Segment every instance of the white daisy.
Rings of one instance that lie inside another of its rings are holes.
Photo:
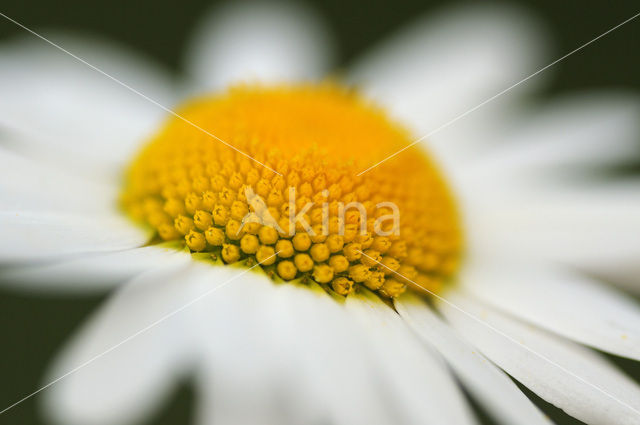
[[[618,93],[581,94],[542,105],[526,103],[524,97],[541,79],[531,80],[427,139],[419,149],[409,149],[359,177],[353,175],[413,140],[363,99],[373,99],[418,135],[427,133],[527,75],[547,60],[536,25],[518,10],[481,7],[451,10],[417,21],[349,68],[344,78],[363,93],[355,94],[334,83],[315,83],[331,69],[329,41],[317,18],[297,5],[240,4],[226,7],[204,20],[188,53],[190,83],[178,84],[156,66],[99,40],[47,34],[53,41],[160,104],[170,106],[185,93],[218,92],[178,108],[178,118],[38,39],[26,38],[0,46],[2,202],[2,283],[32,290],[91,291],[120,286],[62,352],[44,383],[65,376],[46,390],[46,407],[53,418],[64,424],[134,423],[159,406],[183,376],[194,377],[198,390],[198,423],[258,424],[307,423],[365,424],[416,423],[463,424],[476,422],[462,387],[499,423],[549,423],[508,375],[572,416],[593,424],[640,424],[640,388],[593,349],[640,361],[640,309],[629,297],[598,280],[604,279],[638,292],[640,209],[637,181],[587,181],[579,171],[632,156],[640,134],[637,99]],[[250,182],[271,207],[282,205],[288,184],[313,200],[327,188],[331,199],[369,201],[392,199],[401,205],[401,234],[395,237],[292,238],[257,227],[231,233],[247,206],[239,187]],[[260,165],[192,126],[192,122],[255,157]],[[263,263],[264,272],[221,264],[225,262]],[[238,81],[263,84],[226,89]],[[160,244],[158,235],[178,243]],[[125,212],[148,225],[141,228]],[[283,174],[280,180],[265,165]],[[297,169],[299,180],[286,172]]]

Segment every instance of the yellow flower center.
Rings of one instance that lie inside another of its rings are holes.
[[[455,204],[447,185],[433,163],[417,148],[411,148],[362,175],[358,173],[412,142],[408,133],[388,119],[383,112],[365,101],[352,91],[330,83],[289,87],[236,87],[221,95],[193,100],[178,112],[185,119],[171,118],[152,139],[133,162],[128,170],[122,200],[123,207],[135,219],[157,230],[158,239],[183,241],[191,252],[205,252],[227,264],[243,261],[247,265],[259,264],[274,279],[311,279],[328,289],[345,296],[361,284],[385,297],[394,297],[416,284],[435,292],[455,272],[461,251],[461,236]]]

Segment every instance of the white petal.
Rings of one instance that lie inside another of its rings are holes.
[[[497,308],[584,344],[618,355],[640,360],[640,308],[631,298],[578,274],[548,267],[530,266],[513,266],[502,264],[495,266],[483,265],[467,269],[461,278],[467,291]]]
[[[550,424],[549,419],[541,413],[519,389],[510,378],[492,364],[473,347],[460,338],[454,330],[450,328],[435,315],[427,304],[413,295],[407,294],[395,302],[398,312],[425,341],[436,348],[451,366],[468,391],[474,396],[493,417],[497,421],[504,424]]]
[[[478,158],[476,167],[470,167],[467,171],[473,180],[481,177],[497,179],[501,182],[527,178],[543,179],[548,176],[550,171],[565,172],[572,166],[601,166],[634,158],[640,154],[637,144],[640,133],[640,123],[637,118],[640,114],[640,99],[621,93],[610,93],[604,92],[568,96],[554,101],[547,105],[537,106],[538,110],[526,112],[510,134],[504,136],[504,144],[483,156]]]
[[[34,210],[42,212],[62,211],[81,213],[110,211],[115,210],[117,195],[117,188],[113,185],[89,181],[85,176],[72,174],[64,170],[36,160],[29,159],[0,147],[0,169],[2,169],[2,180],[0,180],[0,210],[11,210],[15,211]]]
[[[0,215],[0,227],[2,231],[2,242],[0,246],[0,263],[41,260],[47,258],[53,258],[62,257],[74,254],[95,252],[114,251],[142,246],[147,242],[149,235],[124,217],[120,218],[116,216],[92,214],[80,215],[61,213],[18,212],[2,211]]]
[[[275,286],[265,278],[252,273],[243,276],[200,304],[202,331],[204,335],[203,372],[198,374],[204,399],[200,406],[200,423],[245,424],[267,423],[291,424],[308,423],[361,424],[393,423],[394,419],[376,378],[377,374],[367,355],[361,335],[342,307],[322,292],[287,284]]]
[[[38,264],[31,263],[24,265],[16,265],[4,268],[0,277],[0,284],[11,287],[17,290],[45,292],[50,291],[58,293],[64,290],[74,294],[101,292],[124,283],[130,278],[140,273],[180,261],[182,256],[187,255],[172,248],[165,248],[158,246],[145,247],[113,252],[99,253],[80,256],[66,261]]]
[[[473,424],[475,421],[460,391],[441,358],[418,341],[407,326],[398,315],[378,298],[370,293],[365,293],[347,296],[346,307],[358,320],[370,343],[370,348],[378,357],[380,369],[387,381],[384,385],[388,386],[390,392],[404,418],[405,423]]]
[[[640,419],[640,387],[634,382],[593,351],[530,325],[525,324],[500,313],[473,300],[451,291],[443,296],[454,305],[438,302],[439,308],[454,327],[495,363],[542,398],[562,409],[570,415],[590,424],[637,424]]]
[[[495,191],[479,191],[475,194],[465,193],[470,248],[475,255],[493,255],[560,262],[584,270],[606,274],[637,270],[637,260],[640,256],[640,201],[640,182],[633,180],[620,182],[600,184],[590,183],[588,187],[559,185],[538,190],[530,188],[502,194],[498,186]],[[638,282],[637,275],[627,274]]]
[[[108,424],[137,422],[161,404],[185,371],[187,357],[192,351],[191,323],[189,311],[182,311],[158,323],[160,319],[190,301],[188,265],[183,264],[157,270],[141,275],[120,291],[95,315],[88,322],[63,351],[51,371],[46,383],[73,371],[48,389],[45,400],[49,415],[64,424]]]
[[[198,404],[198,424],[259,424],[286,423],[287,412],[283,410],[278,397],[283,391],[283,378],[276,367],[276,348],[269,338],[269,315],[265,314],[273,304],[273,288],[268,288],[269,282],[260,281],[253,276],[242,276],[217,293],[213,294],[196,307],[202,314],[200,330],[202,346],[201,360],[202,368],[196,373],[198,386],[203,402]],[[226,270],[227,279],[232,278],[234,272]],[[259,326],[259,318],[266,321],[263,326]]]
[[[292,357],[290,376],[293,388],[305,388],[303,397],[295,401],[298,417],[302,418],[306,416],[306,412],[315,410],[315,417],[329,423],[346,425],[351,424],[392,423],[397,422],[396,412],[391,409],[383,391],[376,381],[373,371],[377,366],[366,351],[366,345],[358,328],[351,320],[344,308],[319,288],[315,291],[292,285],[284,285],[278,288],[283,293],[276,308],[281,326],[275,327],[281,332],[289,332],[282,336],[288,339]],[[345,361],[345,356],[355,356],[351,361]],[[312,422],[307,419],[304,423]]]
[[[61,161],[81,169],[97,171],[95,166],[118,166],[135,151],[144,138],[149,136],[166,112],[145,99],[42,40],[30,36],[0,45],[0,90],[3,94],[0,104],[0,124],[23,135],[23,142],[31,153]],[[173,102],[171,79],[156,65],[131,53],[112,43],[95,37],[79,35],[44,33],[47,38],[96,67],[167,107],[171,107]]]
[[[394,116],[411,124],[420,136],[434,131],[453,119],[475,107],[524,78],[546,64],[543,57],[538,25],[525,13],[515,8],[502,6],[490,6],[458,7],[424,17],[411,24],[356,63],[350,74],[350,80],[363,86],[365,93],[390,110]],[[537,85],[538,78],[529,81],[475,111],[429,139],[430,147],[445,157],[451,149],[461,153],[482,138],[491,134],[496,118],[510,110],[512,97]]]
[[[310,10],[299,4],[291,2],[230,2],[226,5],[215,9],[205,17],[196,32],[187,57],[189,69],[200,84],[211,90],[220,90],[233,83],[242,82],[287,82],[317,78],[322,76],[330,61],[330,52],[328,36],[318,17]]]
[[[617,262],[614,258],[608,261],[606,267],[601,266],[595,267],[589,267],[589,265],[581,266],[581,269],[589,271],[595,277],[600,280],[614,285],[624,291],[636,295],[640,295],[640,262],[635,262],[620,258]]]

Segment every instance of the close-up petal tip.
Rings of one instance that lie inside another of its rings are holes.
[[[368,95],[383,102],[392,112],[421,132],[431,131],[526,77],[546,64],[549,57],[547,40],[544,36],[543,26],[525,9],[513,6],[479,5],[468,6],[459,5],[451,7],[446,7],[436,13],[413,19],[411,23],[358,60],[350,70],[350,79],[363,88]],[[540,78],[522,85],[508,94],[527,92],[540,85]]]
[[[332,53],[331,38],[320,17],[311,7],[301,2],[280,1],[272,2],[252,0],[247,2],[229,2],[215,8],[201,18],[190,42],[186,57],[186,68],[200,90],[220,90],[232,83],[279,83],[320,79],[332,64]]]

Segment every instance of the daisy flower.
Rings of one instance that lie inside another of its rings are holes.
[[[532,79],[449,125],[444,124],[549,62],[537,24],[518,9],[477,6],[447,10],[414,22],[343,71],[331,69],[331,41],[317,17],[300,5],[243,3],[226,6],[204,19],[186,55],[189,75],[180,82],[150,62],[101,40],[57,34],[45,35],[76,58],[33,36],[0,46],[2,196],[0,257],[4,285],[43,291],[93,291],[118,287],[61,352],[45,380],[44,406],[49,416],[63,424],[125,424],[142,420],[159,406],[184,377],[195,380],[198,424],[395,424],[399,423],[472,424],[477,420],[466,396],[471,397],[500,424],[544,424],[550,421],[520,390],[514,380],[573,417],[590,424],[640,424],[640,388],[598,351],[640,361],[640,309],[623,289],[638,292],[640,209],[637,180],[590,179],[587,171],[634,156],[639,134],[637,99],[621,93],[584,93],[540,104],[526,100],[542,79]]]

